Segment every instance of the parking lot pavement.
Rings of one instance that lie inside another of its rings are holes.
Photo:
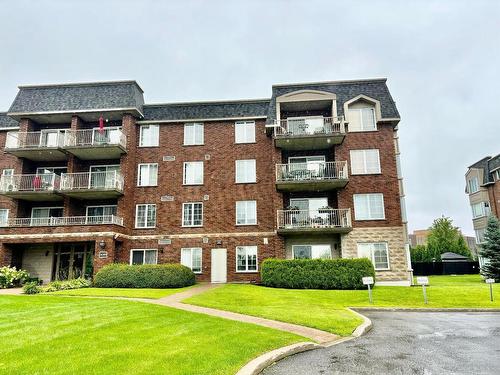
[[[367,335],[331,347],[298,354],[280,361],[266,369],[263,374],[267,375],[320,374],[423,374],[427,375],[438,374],[472,374],[477,375],[500,374],[500,313],[434,312],[379,312],[362,312],[373,321],[373,329]]]

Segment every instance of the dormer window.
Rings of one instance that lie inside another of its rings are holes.
[[[360,108],[349,108],[348,114],[349,128],[349,132],[371,131],[375,131],[377,130],[375,113],[375,109],[372,107],[362,107]]]
[[[478,178],[475,176],[467,180],[468,193],[471,194],[472,194],[478,191],[479,189]]]

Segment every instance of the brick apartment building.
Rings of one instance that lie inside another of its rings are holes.
[[[466,186],[465,191],[468,196],[472,211],[473,227],[475,231],[476,243],[481,244],[484,239],[484,233],[486,228],[488,216],[492,214],[500,219],[500,154],[494,157],[489,156],[484,158],[469,166],[465,176],[466,180]]]
[[[258,281],[261,262],[267,258],[368,257],[374,262],[379,282],[409,285],[410,270],[402,178],[400,170],[397,126],[401,119],[383,78],[366,80],[274,85],[271,99],[154,104],[145,104],[141,87],[134,81],[21,86],[8,112],[0,114],[0,143],[4,149],[0,162],[0,264],[9,264],[24,268],[44,281],[91,275],[110,262],[142,263],[180,262],[192,268],[199,280],[216,282],[235,281]]]

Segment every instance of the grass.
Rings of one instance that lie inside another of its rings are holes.
[[[359,318],[344,307],[397,307],[420,308],[500,308],[500,285],[494,285],[494,302],[489,301],[489,287],[482,282],[479,275],[468,275],[464,276],[430,276],[430,286],[426,289],[429,301],[428,305],[423,304],[422,287],[390,287],[376,286],[373,291],[373,306],[368,303],[368,292],[364,290],[299,290],[268,288],[260,286],[239,284],[228,284],[219,288],[211,290],[183,301],[191,304],[225,310],[303,325],[323,330],[345,336],[350,334],[362,322]]]
[[[266,328],[139,302],[50,296],[0,296],[0,343],[0,374],[107,374],[122,373],[145,374],[156,373],[175,374],[234,374],[241,366],[260,354],[278,347],[305,340],[298,336]]]
[[[179,292],[184,291],[190,287],[185,288],[159,289],[141,288],[143,289],[126,288],[86,288],[66,290],[59,291],[47,294],[56,295],[83,296],[110,297],[117,297],[140,298],[158,299]]]

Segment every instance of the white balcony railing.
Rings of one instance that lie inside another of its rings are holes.
[[[126,136],[120,128],[105,128],[103,129],[69,130],[65,130],[64,146],[69,147],[80,147],[103,146],[107,145],[110,146],[119,146],[126,147]]]
[[[61,176],[60,191],[66,191],[91,190],[116,190],[123,191],[124,180],[122,174],[117,171],[108,171],[106,172],[94,172],[72,173],[62,173]]]
[[[84,216],[62,217],[52,217],[30,218],[15,218],[9,219],[5,222],[1,223],[0,226],[5,227],[26,227],[49,226],[61,226],[84,225],[101,225],[111,224],[123,226],[123,218],[113,215],[104,215],[100,216]]]
[[[276,121],[274,129],[274,135],[276,138],[281,137],[321,135],[345,134],[345,125],[343,116],[338,117],[312,117],[292,118]]]
[[[12,131],[7,133],[5,147],[7,149],[26,149],[49,148],[62,147],[64,140],[64,133],[59,130],[43,130],[45,131],[29,132],[22,132]]]
[[[318,162],[300,163],[278,164],[276,166],[276,182],[287,182],[296,181],[300,182],[307,181],[324,181],[331,180],[348,179],[348,167],[346,161],[336,161],[332,162]]]
[[[34,192],[53,191],[59,189],[60,183],[60,177],[52,172],[47,174],[35,174],[19,175],[1,176],[0,181],[0,193],[19,192]]]
[[[316,210],[278,210],[277,215],[277,221],[278,229],[288,229],[339,228],[349,228],[352,226],[350,209],[320,209]]]

